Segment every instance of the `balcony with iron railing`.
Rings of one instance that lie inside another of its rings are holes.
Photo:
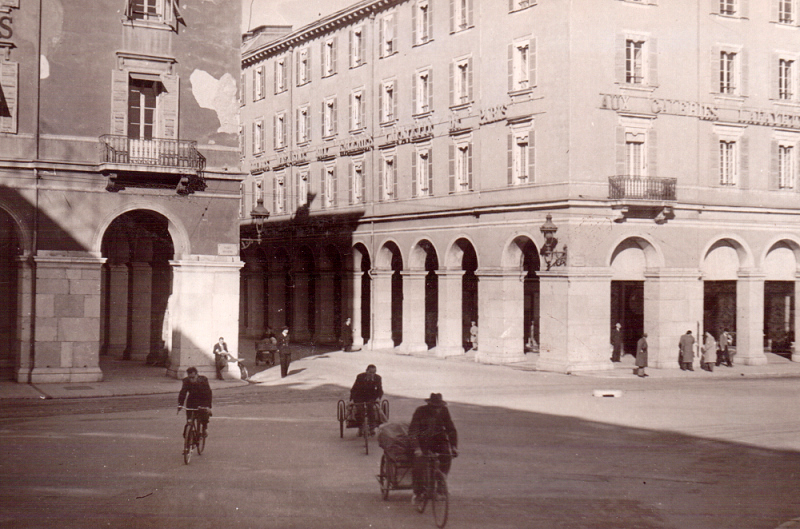
[[[609,177],[609,198],[612,202],[613,209],[618,210],[618,215],[614,220],[618,222],[623,222],[630,217],[645,218],[651,218],[660,224],[674,217],[672,205],[677,201],[677,178],[620,175]]]
[[[205,158],[197,151],[197,141],[154,138],[155,139],[134,139],[119,135],[104,135],[99,138],[101,146],[101,165],[110,166],[117,170],[157,172],[184,174],[196,174],[204,170]]]

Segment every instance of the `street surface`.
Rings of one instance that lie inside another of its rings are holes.
[[[290,377],[280,379],[278,367],[254,375],[259,384],[217,391],[206,451],[186,466],[181,457],[184,414],[176,415],[176,394],[94,399],[0,401],[0,527],[27,528],[372,528],[434,528],[431,512],[419,514],[410,505],[410,491],[395,491],[383,502],[376,479],[381,453],[374,439],[368,457],[353,428],[340,440],[335,402],[347,396],[352,379],[370,363],[376,363],[391,405],[391,421],[406,421],[431,391],[442,392],[459,431],[460,451],[450,475],[450,528],[579,528],[772,529],[800,515],[797,487],[800,476],[800,411],[796,378],[728,380],[699,376],[693,379],[602,379],[520,371],[504,367],[366,352],[325,354],[292,362]],[[595,389],[623,391],[620,398],[592,397]]]

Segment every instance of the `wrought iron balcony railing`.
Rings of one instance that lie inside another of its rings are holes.
[[[100,137],[101,149],[101,163],[124,165],[187,169],[191,171],[202,171],[205,164],[205,158],[197,151],[196,141],[186,140],[158,139],[133,139],[119,135],[104,135]]]
[[[613,176],[609,178],[609,199],[616,200],[655,201],[661,202],[666,201],[677,201],[676,192],[677,178],[672,178],[637,176]]]

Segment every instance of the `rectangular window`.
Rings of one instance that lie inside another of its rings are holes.
[[[379,196],[381,201],[387,201],[396,199],[397,175],[396,159],[394,154],[384,154],[381,159],[379,170]]]
[[[512,92],[530,89],[535,83],[533,78],[535,74],[535,59],[532,48],[533,40],[525,40],[516,42],[509,46],[509,91]]]
[[[736,0],[720,0],[719,6],[720,14],[725,15],[732,16],[736,14]]]
[[[253,82],[254,86],[254,101],[260,100],[265,97],[265,74],[263,66],[260,66],[255,69]]]
[[[298,174],[297,185],[297,207],[303,207],[308,204],[309,186],[309,173],[307,168],[301,170]]]
[[[529,132],[520,132],[514,134],[513,149],[513,159],[514,185],[520,185],[528,183],[530,180],[528,172],[529,166]]]
[[[328,77],[334,75],[336,72],[336,38],[333,37],[326,40],[322,43],[322,77]]]
[[[797,164],[795,158],[795,149],[793,145],[779,145],[778,150],[778,185],[780,189],[794,189],[795,187]]]
[[[263,153],[265,149],[264,142],[265,138],[264,133],[264,119],[260,119],[253,122],[253,153],[258,154]]]
[[[277,215],[285,212],[286,207],[285,177],[282,172],[275,175],[273,182],[273,210]]]
[[[311,138],[310,110],[308,105],[297,108],[296,118],[297,144],[303,144],[309,142]]]
[[[157,87],[157,81],[135,79],[131,78],[129,83],[128,100],[128,138],[142,140],[152,140],[154,136],[155,123],[156,117]]]
[[[779,59],[778,82],[778,97],[782,100],[792,100],[794,97],[793,91],[794,61],[786,59]]]
[[[381,110],[380,119],[381,123],[387,123],[396,121],[397,117],[396,115],[397,105],[395,90],[395,81],[386,81],[382,83],[379,94],[379,105]]]
[[[336,102],[336,98],[331,98],[323,101],[323,122],[322,137],[331,137],[337,133],[337,121]]]
[[[360,204],[364,202],[364,165],[363,160],[357,160],[350,163],[350,183],[349,187],[350,195],[350,204]]]
[[[452,33],[465,30],[473,26],[473,0],[450,0],[450,32]]]
[[[629,39],[626,40],[626,58],[625,73],[626,83],[639,85],[644,83],[644,41],[640,41]]]
[[[472,147],[470,141],[461,140],[455,142],[449,146],[449,193],[458,193],[472,190]]]
[[[163,13],[163,0],[130,0],[128,15],[130,19],[137,20],[152,20],[161,21]]]
[[[432,19],[431,6],[428,0],[418,0],[412,12],[412,41],[414,45],[418,45],[426,43],[432,40]]]
[[[736,77],[737,63],[736,65],[737,55],[735,52],[730,52],[722,51],[720,54],[720,77],[719,92],[722,94],[736,94]]]
[[[636,134],[628,133],[626,136],[626,142],[625,146],[626,152],[626,167],[628,176],[639,177],[645,176],[646,167],[645,160],[645,152],[644,133]]]
[[[274,117],[274,127],[273,136],[275,149],[281,149],[285,147],[287,142],[286,141],[288,129],[285,112],[279,112]]]
[[[737,142],[730,140],[719,140],[719,181],[720,185],[735,186],[738,180],[738,155]]]
[[[795,20],[795,13],[794,4],[795,0],[776,0],[778,3],[778,22],[784,24],[794,24]]]
[[[286,58],[279,58],[275,63],[275,75],[274,79],[275,85],[275,93],[281,93],[287,89],[287,65]]]
[[[509,11],[512,12],[524,9],[531,6],[531,5],[535,5],[535,0],[509,0]]]
[[[433,196],[433,183],[432,158],[430,148],[421,148],[412,153],[412,197]]]
[[[450,74],[451,82],[451,106],[466,104],[472,101],[472,58],[467,58],[451,62]]]
[[[364,27],[355,27],[350,32],[350,67],[353,68],[363,65],[365,62],[364,50],[365,42],[364,33],[363,35]]]
[[[350,104],[350,130],[355,131],[363,129],[365,125],[364,120],[364,108],[365,102],[362,90],[358,90],[351,93]]]
[[[323,167],[322,174],[321,190],[322,192],[322,208],[331,208],[336,206],[336,170],[335,166],[332,165]]]
[[[415,73],[414,79],[413,96],[413,104],[414,114],[423,114],[433,111],[432,73],[430,69],[426,69]]]
[[[310,82],[310,49],[307,47],[297,51],[297,85],[300,86]]]
[[[393,13],[385,16],[380,20],[379,31],[380,57],[388,57],[396,52],[396,42],[395,38],[396,30],[396,19]]]
[[[246,101],[246,93],[247,87],[246,78],[246,72],[242,70],[240,79],[239,96],[239,102],[241,106],[245,105]]]

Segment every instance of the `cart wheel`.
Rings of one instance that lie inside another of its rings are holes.
[[[345,409],[345,404],[343,400],[339,400],[337,404],[337,419],[340,425],[340,438],[343,438],[344,426],[346,412]]]
[[[391,463],[384,454],[381,459],[380,468],[380,484],[382,495],[383,500],[388,500],[389,496],[389,492],[391,488]]]
[[[381,403],[380,406],[381,406],[381,410],[387,421],[388,422],[390,414],[390,408],[388,400],[384,399]]]

